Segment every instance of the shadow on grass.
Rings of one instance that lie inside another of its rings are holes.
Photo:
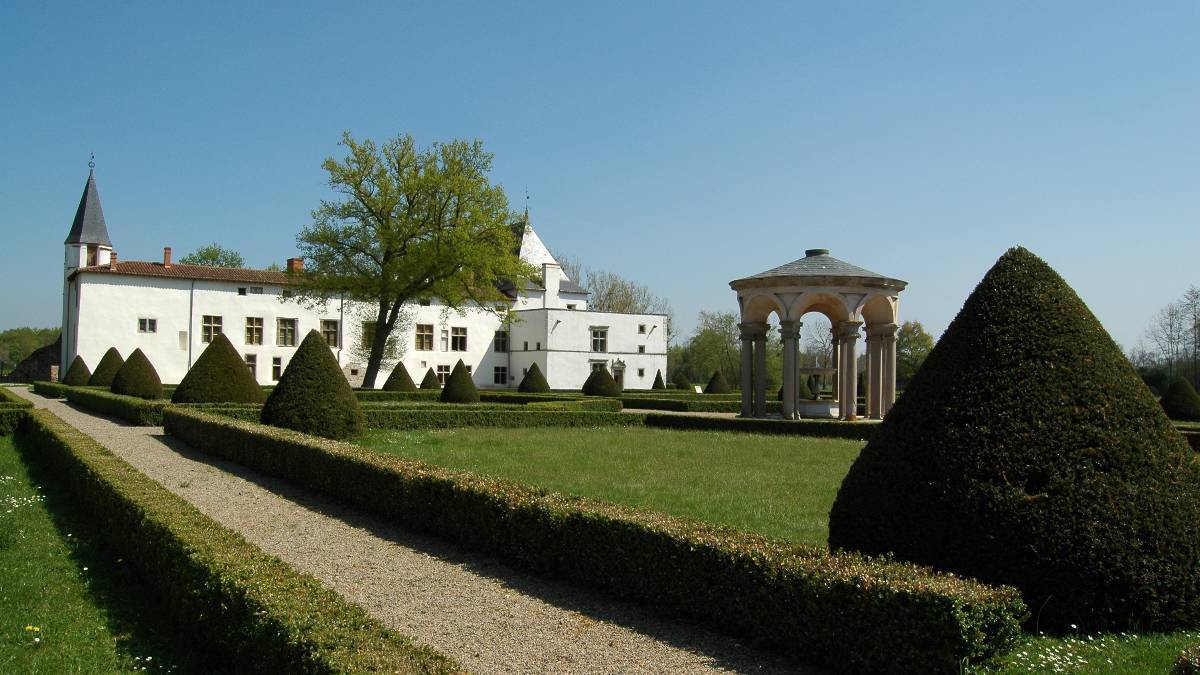
[[[45,506],[60,537],[68,543],[69,556],[79,570],[86,570],[88,592],[95,604],[104,613],[108,630],[115,638],[120,653],[131,660],[135,656],[156,665],[149,670],[188,674],[235,672],[235,668],[206,651],[189,636],[187,627],[178,625],[163,606],[154,601],[155,592],[144,584],[122,555],[105,546],[105,524],[90,517],[72,498],[70,492],[41,458],[31,440],[17,433],[13,438],[14,445],[34,484],[41,486]]]
[[[536,575],[493,556],[432,535],[416,532],[387,519],[338,502],[336,497],[324,495],[282,479],[270,477],[241,465],[193,449],[176,438],[163,434],[153,436],[171,450],[190,460],[214,467],[257,486],[317,514],[328,517],[402,547],[413,549],[497,582],[519,593],[533,597],[553,606],[583,615],[596,621],[616,624],[680,649],[707,657],[713,667],[738,672],[772,673],[823,672],[818,668],[804,664],[769,647],[716,631],[709,627],[630,600],[615,599],[608,591],[557,578]]]

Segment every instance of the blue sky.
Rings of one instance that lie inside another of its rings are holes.
[[[341,130],[379,139],[410,132],[422,143],[460,137],[481,139],[495,156],[494,176],[519,209],[527,185],[534,225],[551,248],[646,284],[671,301],[685,334],[700,310],[731,310],[737,306],[726,282],[785,263],[818,246],[863,267],[909,281],[900,312],[940,334],[988,267],[1009,247],[1020,243],[1044,258],[1068,280],[1123,346],[1138,341],[1153,313],[1200,279],[1200,2],[1148,3],[544,3],[312,3],[4,3],[0,10],[0,260],[5,268],[0,327],[59,323],[62,248],[86,176],[88,153],[96,152],[97,176],[112,240],[122,259],[158,259],[165,244],[181,254],[213,240],[241,251],[253,267],[281,261],[295,252],[294,236],[328,190],[319,162],[335,152]]]

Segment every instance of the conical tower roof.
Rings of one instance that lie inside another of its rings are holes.
[[[94,177],[94,170],[90,170],[88,178],[69,234],[64,244],[96,244],[111,247],[110,241]]]

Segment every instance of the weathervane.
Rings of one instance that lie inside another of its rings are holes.
[[[90,154],[90,159],[88,165],[90,170],[94,170],[95,165],[94,158],[94,152]]]

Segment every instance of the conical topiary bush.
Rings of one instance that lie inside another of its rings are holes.
[[[651,388],[653,390],[662,390],[666,388],[662,374],[661,370],[657,370],[655,378],[653,384]]]
[[[87,385],[92,375],[85,362],[82,357],[77,355],[72,361],[70,366],[62,380],[62,383],[71,386],[82,386]]]
[[[1042,629],[1163,628],[1200,625],[1200,466],[1120,350],[1072,289],[1044,262],[1022,247],[1009,250],[980,282],[846,476],[830,515],[830,547],[879,554],[892,551],[898,558],[1020,589]]]
[[[1200,421],[1200,396],[1186,378],[1179,377],[1174,380],[1161,400],[1162,408],[1171,419],[1185,421]]]
[[[410,376],[402,362],[398,362],[385,382],[382,388],[385,391],[412,392],[417,391],[417,387]]]
[[[731,390],[725,378],[720,370],[715,370],[705,388],[704,393],[709,394],[725,394],[730,392]]]
[[[678,372],[673,377],[673,383],[676,389],[685,390],[692,390],[692,385],[686,374],[682,372]]]
[[[111,390],[114,393],[146,399],[159,399],[163,397],[163,390],[161,381],[155,369],[149,360],[140,349],[136,349],[124,363],[113,378]]]
[[[87,384],[90,386],[96,386],[111,387],[113,379],[124,364],[124,360],[115,347],[107,350],[93,372]]]
[[[448,403],[479,403],[479,393],[463,361],[459,359],[447,380],[446,385],[442,390],[440,397],[441,402]]]
[[[616,397],[620,395],[620,389],[616,383],[612,376],[606,368],[601,367],[596,369],[589,375],[582,388],[582,393],[589,396],[599,396]]]
[[[426,373],[420,385],[420,390],[436,390],[441,388],[441,384],[433,368],[429,368]]]
[[[539,367],[535,362],[528,369],[518,387],[518,391],[525,393],[546,393],[551,391],[550,387]]]
[[[171,398],[173,403],[211,403],[218,402],[261,403],[266,399],[263,390],[250,372],[243,359],[225,334],[219,334],[208,345],[176,388]]]
[[[261,418],[262,423],[335,439],[352,438],[362,433],[363,417],[358,400],[332,354],[326,341],[318,331],[312,330],[304,338],[263,407]]]

